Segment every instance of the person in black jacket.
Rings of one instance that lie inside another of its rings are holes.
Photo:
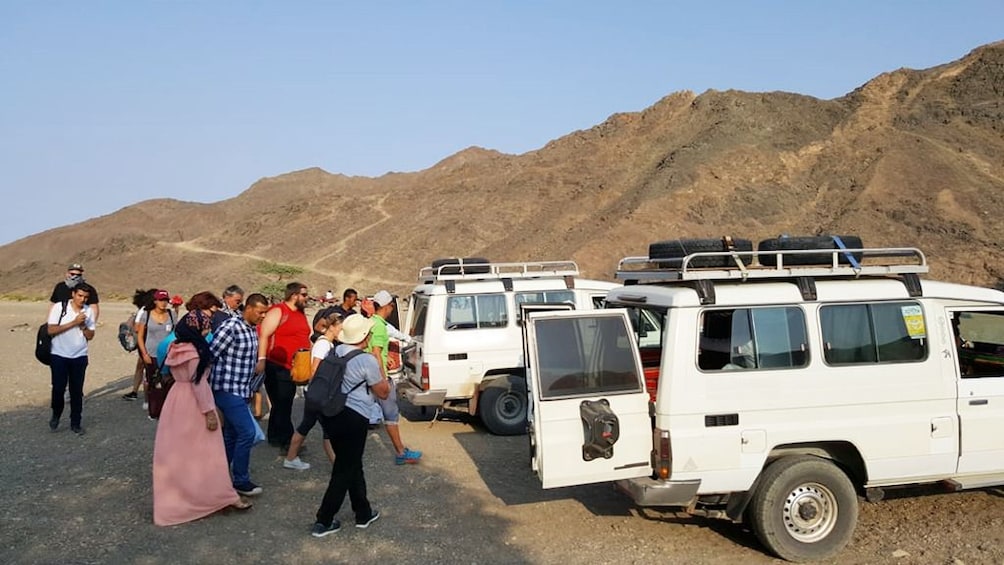
[[[65,279],[55,285],[50,298],[51,303],[61,303],[70,299],[73,289],[78,286],[85,283],[84,274],[84,269],[81,264],[77,263],[69,264]],[[97,291],[93,285],[89,285],[90,293],[86,304],[89,306],[93,316],[94,322],[97,323],[100,311],[99,306],[99,299]]]

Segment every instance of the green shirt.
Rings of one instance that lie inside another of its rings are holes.
[[[367,351],[372,353],[374,348],[381,347],[381,355],[382,367],[386,370],[388,366],[389,350],[389,336],[387,328],[387,322],[381,316],[374,314],[371,318],[374,322]]]

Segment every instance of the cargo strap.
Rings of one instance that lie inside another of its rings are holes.
[[[832,238],[834,242],[838,249],[843,250],[843,254],[847,259],[849,263],[853,268],[857,270],[861,269],[861,265],[859,263],[852,254],[846,250],[848,249],[839,236],[833,235]]]

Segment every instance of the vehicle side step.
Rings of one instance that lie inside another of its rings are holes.
[[[943,482],[955,490],[960,490],[991,487],[995,486],[1004,485],[1004,474],[1000,473],[994,474],[974,475],[952,478]]]

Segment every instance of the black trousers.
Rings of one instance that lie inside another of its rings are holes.
[[[70,422],[72,427],[80,427],[82,417],[83,387],[86,370],[88,364],[88,356],[73,358],[68,358],[52,355],[50,364],[52,389],[51,394],[51,401],[52,417],[57,420],[61,418],[65,406],[64,397],[68,385],[70,394]]]
[[[275,446],[288,447],[294,431],[291,415],[293,402],[295,395],[296,387],[292,382],[289,370],[280,365],[266,361],[265,376],[264,383],[271,405],[266,435],[269,444]]]
[[[341,507],[347,492],[357,521],[365,521],[371,516],[372,510],[367,497],[367,490],[362,461],[368,430],[368,416],[363,416],[350,408],[345,408],[341,413],[333,417],[320,416],[320,422],[332,443],[336,457],[332,469],[328,486],[316,515],[316,521],[329,526]]]

